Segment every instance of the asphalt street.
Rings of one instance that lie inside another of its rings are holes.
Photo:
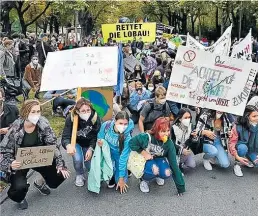
[[[71,177],[62,184],[59,188],[55,190],[48,196],[42,196],[36,189],[31,186],[27,196],[27,200],[30,207],[26,210],[18,210],[15,203],[8,199],[0,206],[1,210],[1,215],[6,216],[69,216],[73,215],[78,216],[102,216],[106,215],[117,216],[125,215],[130,216],[152,216],[160,215],[167,216],[175,215],[194,216],[253,216],[258,215],[258,173],[256,169],[247,168],[243,168],[244,177],[239,178],[234,175],[233,170],[233,162],[228,169],[222,169],[216,166],[213,167],[213,171],[206,171],[203,167],[201,154],[196,157],[197,166],[194,170],[186,171],[185,178],[187,192],[181,197],[176,196],[176,189],[172,179],[166,180],[165,186],[159,186],[153,181],[150,186],[150,193],[144,194],[140,191],[138,181],[135,177],[131,177],[129,181],[129,190],[127,194],[120,195],[115,189],[108,189],[104,183],[99,194],[93,194],[87,190],[87,184],[83,187],[79,188],[74,185],[75,173],[72,164],[72,158],[64,154],[67,164],[71,171]],[[32,184],[37,174],[36,172],[28,181]]]

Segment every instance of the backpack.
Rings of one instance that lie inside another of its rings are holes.
[[[141,112],[146,104],[147,103],[148,103],[149,103],[150,107],[149,111],[148,111],[146,119],[148,117],[151,112],[151,111],[155,110],[156,111],[160,111],[162,110],[155,109],[154,103],[152,99],[150,99],[146,101],[146,103],[144,103],[143,104],[141,108],[139,109],[139,113]],[[165,103],[162,108],[163,115],[166,115],[166,104],[168,103]]]

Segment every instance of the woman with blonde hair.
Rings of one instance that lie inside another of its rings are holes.
[[[57,139],[47,119],[41,115],[41,108],[38,100],[26,100],[24,103],[20,111],[20,118],[13,123],[0,145],[0,149],[1,159],[0,163],[1,171],[6,173],[10,180],[10,186],[8,193],[9,198],[18,203],[20,209],[28,209],[28,204],[25,198],[30,185],[27,182],[27,174],[30,169],[21,169],[21,163],[16,160],[17,149],[20,148],[47,146],[56,145],[53,163],[49,166],[31,168],[41,174],[45,181],[40,183],[35,181],[34,185],[43,195],[48,195],[50,192],[47,186],[51,188],[57,188],[64,180],[64,179],[69,177],[69,173],[66,167],[60,151],[60,146],[57,141]]]
[[[69,155],[73,156],[73,161],[74,167],[76,171],[76,176],[75,185],[79,187],[83,187],[85,182],[84,171],[84,165],[89,172],[90,168],[90,162],[96,145],[97,139],[97,135],[100,129],[101,125],[101,121],[96,111],[94,110],[90,101],[82,97],[77,101],[73,110],[70,115],[67,116],[62,136],[62,142],[61,140],[63,146],[67,151]],[[75,115],[78,115],[79,119],[78,122],[76,144],[75,146],[71,144],[72,133],[73,125],[73,120]]]

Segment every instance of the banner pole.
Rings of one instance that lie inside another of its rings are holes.
[[[77,132],[78,126],[78,115],[74,115],[73,124],[72,134],[71,141],[71,145],[74,146],[76,145]],[[77,89],[77,96],[76,101],[78,101],[81,97],[82,92],[82,88],[80,87],[78,88]]]

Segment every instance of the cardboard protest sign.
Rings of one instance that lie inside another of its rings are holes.
[[[135,37],[137,41],[141,38],[143,42],[151,42],[155,41],[156,33],[156,23],[117,23],[115,24],[103,24],[102,26],[102,30],[104,41],[107,42],[109,38],[112,38],[112,40],[116,40],[118,42],[125,42],[132,41]]]
[[[228,27],[223,34],[212,46],[208,47],[206,47],[199,43],[198,41],[188,34],[187,35],[186,47],[187,47],[199,50],[203,50],[211,53],[224,55],[227,56],[229,55],[231,43],[231,39],[232,23],[231,26]]]
[[[113,87],[101,87],[97,88],[82,88],[82,94],[81,92],[82,97],[86,98],[87,99],[92,103],[93,107],[97,113],[99,117],[105,121],[109,120],[112,118],[113,110]]]
[[[219,55],[211,54],[207,52],[188,48],[182,46],[178,49],[168,88],[167,95],[167,100],[173,101],[194,106],[230,113],[237,115],[243,115],[244,110],[249,96],[252,85],[258,70],[258,64],[234,59],[231,57]]]
[[[21,168],[19,169],[25,169],[37,167],[47,166],[52,165],[54,154],[56,146],[52,145],[53,146],[44,146],[34,147],[18,148],[17,150],[16,161],[21,162]]]
[[[43,70],[41,85],[41,91],[58,90],[70,89],[80,87],[91,87],[108,86],[112,86],[117,84],[118,56],[118,47],[83,47],[85,48],[80,48],[56,52],[49,52],[48,54],[46,63]]]
[[[124,67],[128,69],[129,71],[134,72],[134,68],[136,65],[137,64],[141,66],[142,67],[142,71],[145,71],[146,70],[145,66],[141,63],[132,55],[129,56],[123,59]]]
[[[247,35],[241,42],[236,45],[234,45],[232,50],[231,57],[239,59],[246,60],[252,62],[252,41],[251,28],[249,32]]]

